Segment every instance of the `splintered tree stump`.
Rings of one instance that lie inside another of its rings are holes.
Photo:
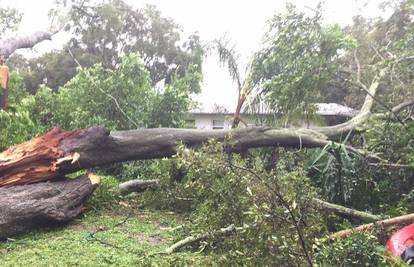
[[[0,154],[0,187],[32,183],[51,179],[59,176],[58,167],[59,159],[62,161],[64,153],[59,147],[60,142],[65,138],[75,135],[77,132],[64,132],[57,127],[43,136],[34,138],[27,142],[10,148]]]
[[[0,239],[4,239],[31,229],[44,226],[52,226],[56,224],[71,221],[81,213],[85,202],[100,182],[100,177],[89,173],[88,175],[83,175],[75,179],[59,178],[54,181],[18,186],[0,188]]]

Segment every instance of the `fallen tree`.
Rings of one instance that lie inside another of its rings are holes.
[[[0,184],[4,197],[10,200],[2,203],[6,203],[8,209],[2,209],[2,219],[0,237],[10,236],[31,228],[51,223],[70,220],[79,214],[82,204],[91,193],[96,184],[90,184],[86,191],[78,192],[78,185],[68,180],[64,182],[40,183],[33,183],[58,179],[66,174],[80,170],[116,162],[169,157],[175,154],[177,146],[182,142],[190,147],[198,146],[212,138],[223,141],[227,151],[243,151],[250,148],[272,146],[297,147],[321,147],[331,142],[310,129],[275,129],[263,127],[258,127],[219,131],[213,130],[208,131],[191,129],[143,129],[126,131],[110,132],[103,127],[93,127],[84,130],[66,131],[56,128],[42,136],[34,138],[27,142],[10,148],[0,154]],[[49,191],[57,185],[62,186],[63,194],[41,201],[43,193],[47,196]],[[18,198],[9,197],[16,193]],[[72,211],[71,206],[79,207]],[[24,205],[18,201],[27,201]],[[37,206],[37,201],[43,205]]]
[[[43,136],[35,138],[23,144],[12,147],[0,154],[0,186],[9,186],[49,180],[62,175],[80,170],[112,163],[133,160],[140,160],[169,157],[175,154],[177,146],[182,143],[190,147],[198,146],[210,139],[223,140],[227,152],[241,152],[251,148],[275,146],[280,147],[307,148],[322,147],[332,142],[330,139],[334,137],[350,131],[364,122],[370,117],[375,94],[379,84],[378,79],[383,76],[386,71],[382,70],[379,76],[375,77],[367,95],[363,106],[359,114],[347,122],[337,125],[328,127],[306,128],[284,128],[252,127],[227,130],[208,130],[164,128],[144,129],[111,132],[103,127],[98,126],[86,129],[67,132],[57,128],[52,130]],[[346,147],[351,151],[366,156],[376,157],[364,151],[350,147]]]
[[[337,136],[349,132],[369,119],[375,96],[381,80],[386,72],[387,68],[383,68],[376,75],[367,89],[367,94],[359,114],[347,122],[333,126],[310,128],[286,128],[252,127],[227,130],[205,130],[160,128],[110,132],[101,126],[68,132],[55,128],[45,135],[9,149],[0,154],[0,186],[11,186],[49,180],[62,175],[80,170],[112,163],[133,160],[139,160],[169,157],[175,154],[177,145],[182,143],[190,147],[198,146],[210,139],[214,139],[225,142],[226,151],[240,152],[251,148],[272,146],[277,147],[290,147],[303,148],[322,147],[330,143]],[[22,38],[3,47],[11,46],[13,50],[44,40],[35,34],[29,38]],[[370,155],[365,151],[356,149],[352,147],[347,147],[350,151],[364,155]],[[5,48],[0,47],[0,52]]]
[[[27,184],[48,180],[79,170],[110,163],[131,160],[137,160],[168,157],[175,154],[176,146],[181,142],[189,146],[199,145],[211,138],[219,140],[234,140],[234,144],[228,146],[230,151],[241,151],[254,147],[274,146],[297,147],[320,147],[326,145],[329,141],[325,135],[311,129],[276,129],[261,127],[238,129],[231,131],[206,131],[183,129],[147,129],[116,132],[111,133],[103,127],[94,127],[88,129],[66,132],[57,128],[52,130],[44,136],[37,137],[21,145],[12,147],[0,154],[0,186],[9,186]],[[44,32],[36,32],[30,35],[3,38],[0,47],[0,54],[8,58],[16,49],[32,47],[38,43],[50,39],[54,33]]]
[[[212,138],[223,141],[227,151],[232,152],[244,151],[250,148],[272,146],[295,147],[321,147],[331,142],[323,133],[310,129],[276,129],[265,127],[257,127],[228,130],[212,130],[176,129],[161,128],[157,129],[143,129],[111,132],[100,126],[81,130],[67,131],[55,128],[43,136],[37,137],[27,142],[10,148],[0,154],[0,186],[7,187],[2,189],[5,195],[13,195],[14,190],[19,190],[22,200],[33,201],[38,194],[32,190],[32,186],[47,192],[51,183],[44,183],[32,185],[27,184],[55,179],[76,171],[106,164],[131,160],[138,160],[169,157],[175,154],[177,146],[182,143],[190,147],[198,146]],[[66,206],[59,206],[59,196],[43,203],[48,207],[57,207],[53,213],[63,216],[58,218],[42,213],[44,209],[36,209],[28,205],[26,209],[21,209],[17,202],[6,202],[9,209],[2,214],[4,233],[0,236],[8,236],[40,225],[58,221],[67,221],[74,218],[80,212],[79,208],[69,213]],[[80,198],[78,193],[66,195],[64,200],[68,205],[80,207],[88,194],[92,193],[92,189],[88,189]],[[76,190],[76,185],[68,182],[64,182],[66,190]],[[32,220],[37,216],[41,217],[40,221]],[[16,214],[19,214],[18,224],[16,220]],[[26,186],[14,187],[17,185],[24,185]],[[360,153],[364,151],[355,150]]]
[[[331,142],[322,135],[310,129],[276,129],[265,127],[254,127],[229,130],[205,130],[161,128],[120,131],[111,132],[99,126],[86,129],[73,131],[65,131],[55,128],[43,136],[37,137],[25,143],[10,148],[0,154],[0,186],[9,186],[49,180],[62,175],[80,170],[112,163],[133,160],[140,160],[160,158],[173,156],[176,152],[176,148],[181,143],[191,147],[199,146],[210,139],[214,139],[225,142],[225,147],[228,152],[240,152],[251,148],[275,146],[298,148],[307,147],[323,147]],[[366,154],[365,152],[354,149],[357,153]]]
[[[371,111],[379,84],[386,71],[382,69],[367,89],[367,96],[359,114],[347,122],[335,126],[311,128],[281,128],[255,127],[221,130],[173,129],[169,128],[141,129],[122,131],[110,131],[100,126],[72,131],[66,131],[56,128],[42,136],[36,137],[25,143],[11,147],[0,154],[0,186],[4,195],[13,195],[15,189],[20,192],[22,200],[27,199],[36,199],[37,194],[32,188],[48,191],[50,184],[59,183],[54,181],[66,174],[81,170],[112,163],[133,160],[140,160],[160,158],[174,156],[177,146],[182,143],[189,147],[196,147],[211,139],[222,141],[227,152],[242,152],[252,148],[273,146],[274,147],[308,148],[323,147],[332,142],[336,136],[347,133],[363,123],[372,116]],[[68,216],[60,218],[41,216],[41,210],[31,209],[21,209],[13,203],[9,203],[9,211],[2,214],[5,231],[3,236],[20,232],[33,226],[49,222],[70,220],[74,216]],[[7,39],[0,46],[0,53],[7,56],[20,48],[32,47],[39,42],[50,39],[52,33],[36,33],[30,36]],[[80,207],[79,201],[83,202],[87,197],[79,198],[75,195],[70,194],[66,196],[68,204]],[[350,151],[379,160],[379,158],[366,151],[347,146]],[[77,191],[76,186],[71,180],[59,181],[65,189]],[[19,214],[22,227],[13,227],[15,213]],[[40,223],[32,223],[33,211],[37,212],[42,219]],[[64,206],[58,206],[58,210],[54,213],[69,214]],[[82,195],[86,196],[93,192],[92,188]],[[44,182],[50,180],[54,182],[29,185],[38,182]],[[60,198],[56,198],[47,203],[51,205]],[[78,210],[72,214],[80,214]],[[407,103],[403,108],[413,103]],[[23,224],[24,219],[29,222]]]

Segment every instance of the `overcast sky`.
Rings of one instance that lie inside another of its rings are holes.
[[[164,16],[168,16],[172,18],[179,24],[183,26],[184,34],[188,35],[197,31],[204,41],[209,41],[220,37],[225,33],[232,38],[241,54],[241,62],[244,67],[252,52],[259,47],[261,37],[265,31],[265,23],[273,14],[285,11],[286,0],[208,0],[149,0],[145,1],[137,0],[125,0],[130,4],[136,7],[141,7],[147,3],[157,5]],[[203,92],[198,99],[202,104],[204,110],[210,110],[214,103],[224,106],[230,110],[234,109],[236,102],[236,87],[231,81],[226,70],[218,66],[216,57],[208,57],[203,65],[204,73]],[[338,23],[342,25],[350,24],[354,15],[360,14],[366,17],[373,17],[383,15],[378,6],[383,0],[326,0],[324,6],[324,15],[325,23]],[[47,14],[53,0],[0,0],[2,5],[15,7],[23,13],[23,20],[20,28],[20,32],[31,32],[37,30],[44,30],[49,28],[49,22]],[[36,46],[33,53],[41,53],[58,46],[62,41],[61,35],[56,35],[51,42],[45,42]],[[292,2],[302,10],[309,12],[318,4],[319,0],[293,0]]]

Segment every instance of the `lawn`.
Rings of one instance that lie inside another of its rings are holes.
[[[105,177],[101,186],[87,205],[87,211],[79,218],[68,224],[34,231],[14,237],[6,242],[0,243],[0,266],[4,267],[9,266],[107,266],[196,266],[210,265],[206,256],[190,252],[182,252],[171,255],[163,254],[164,250],[176,240],[174,228],[183,223],[180,215],[167,211],[160,211],[142,208],[139,204],[137,195],[122,200],[112,194],[116,187],[113,179]],[[96,204],[102,203],[101,208]]]

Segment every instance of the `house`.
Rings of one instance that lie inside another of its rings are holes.
[[[317,110],[316,112],[320,117],[322,121],[304,121],[295,123],[295,126],[309,127],[317,124],[334,125],[341,123],[356,115],[358,111],[342,105],[334,103],[316,103]],[[186,121],[189,128],[206,129],[230,129],[232,124],[232,120],[234,116],[234,113],[224,111],[220,112],[216,111],[193,111]],[[247,121],[247,127],[255,125],[251,114],[243,114],[242,117]],[[269,116],[269,114],[261,114],[258,116]],[[246,127],[245,125],[239,124],[243,127]]]

